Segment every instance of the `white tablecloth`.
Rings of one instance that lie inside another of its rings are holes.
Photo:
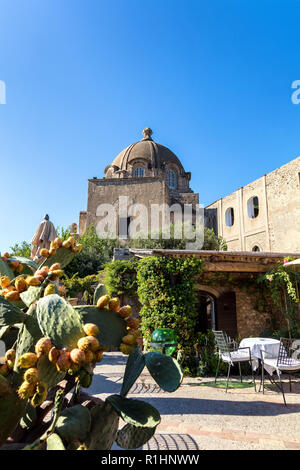
[[[261,359],[261,352],[265,358],[272,358],[277,359],[279,351],[280,341],[275,339],[269,338],[244,338],[240,343],[239,347],[250,347],[253,368],[254,370],[258,368],[259,364],[259,359]],[[264,369],[271,375],[277,369],[265,364]]]

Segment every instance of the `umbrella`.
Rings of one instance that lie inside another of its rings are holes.
[[[300,258],[297,259],[286,263],[285,262],[284,266],[296,265],[300,265]]]

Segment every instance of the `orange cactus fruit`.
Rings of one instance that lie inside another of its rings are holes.
[[[5,295],[5,299],[11,302],[17,301],[21,301],[20,294],[17,290],[13,290],[15,291],[11,291],[6,294]]]
[[[105,296],[101,296],[98,300],[97,303],[97,307],[99,308],[103,308],[108,305],[110,300],[110,296],[108,295],[103,295]]]
[[[83,246],[82,244],[77,244],[79,245],[72,246],[72,252],[74,253],[78,253],[82,250]]]
[[[123,337],[122,340],[123,343],[129,345],[134,345],[136,342],[136,338],[132,335],[127,335]]]
[[[83,328],[84,331],[87,336],[98,336],[99,332],[99,329],[97,325],[90,323],[88,323],[84,325]]]
[[[0,375],[5,377],[9,375],[10,369],[7,364],[2,364],[0,367]]]
[[[41,281],[37,278],[33,276],[29,276],[26,278],[26,282],[28,286],[39,286],[41,283]]]
[[[108,305],[109,309],[116,311],[119,311],[120,307],[120,299],[117,297],[115,297],[110,300]]]
[[[55,347],[52,347],[49,352],[48,354],[48,358],[50,362],[55,364],[57,361],[61,353],[61,351]]]
[[[62,246],[62,247],[67,249],[71,247],[71,242],[67,240],[65,241],[63,241]]]
[[[64,272],[64,271],[60,269],[61,270],[58,270],[50,271],[50,279],[54,281],[58,279],[63,276]]]
[[[60,263],[55,263],[50,267],[49,271],[61,270],[61,266]]]
[[[132,313],[132,309],[130,305],[126,305],[126,306],[121,307],[118,311],[119,316],[124,319],[130,317],[131,313]]]
[[[28,368],[24,374],[24,380],[29,383],[37,383],[38,379],[38,369],[36,368]]]
[[[55,255],[57,250],[53,248],[52,249],[50,248],[49,252],[49,256],[51,256]]]
[[[42,248],[39,253],[40,253],[41,256],[45,258],[48,258],[50,254],[49,250],[45,248]]]
[[[18,358],[17,365],[20,368],[29,368],[35,365],[37,361],[38,357],[37,356],[35,353],[25,353]]]
[[[94,353],[94,358],[95,362],[101,362],[103,358],[103,350],[99,349]]]
[[[134,347],[127,344],[121,343],[120,346],[120,350],[123,354],[128,355],[134,350]]]
[[[57,360],[56,365],[58,371],[66,372],[71,366],[71,360],[70,353],[66,351],[62,350]]]
[[[6,361],[10,361],[14,362],[15,360],[16,355],[16,351],[14,349],[10,349],[6,351],[5,355],[5,359]]]
[[[7,263],[9,264],[9,265],[12,270],[14,271],[19,267],[20,263],[17,261],[12,261]]]
[[[30,383],[26,381],[24,381],[18,389],[17,394],[18,392],[18,396],[22,399],[26,399],[30,398],[35,394],[36,384],[37,383]]]
[[[61,247],[62,245],[62,239],[60,237],[56,237],[54,241],[57,247]]]
[[[9,287],[11,282],[10,281],[9,277],[7,276],[1,276],[0,279],[0,285],[2,289]]]
[[[81,365],[83,365],[86,361],[86,359],[85,352],[78,348],[74,348],[70,353],[71,360],[76,364]]]
[[[9,259],[11,255],[7,252],[6,252],[4,253],[3,253],[2,257],[4,257],[8,259],[8,257]]]
[[[139,327],[140,323],[138,319],[134,318],[128,318],[126,321],[126,325],[131,329],[135,329]]]
[[[95,358],[95,354],[90,350],[86,350],[85,352],[84,350],[85,358],[85,362],[88,363],[94,362]]]
[[[28,288],[27,282],[26,282],[24,278],[20,277],[21,278],[16,279],[15,283],[15,287],[18,292],[21,293],[27,290]]]
[[[50,339],[46,337],[41,337],[37,342],[35,346],[35,352],[38,358],[44,355],[48,355],[53,346],[51,341]]]
[[[93,336],[87,336],[79,339],[77,344],[78,348],[82,350],[83,351],[90,350],[93,352],[95,352],[98,348],[99,350],[99,343],[97,339]]]

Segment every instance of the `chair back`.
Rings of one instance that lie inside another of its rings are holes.
[[[289,338],[280,338],[279,353],[278,351],[277,365],[286,365],[284,366],[294,365],[295,361],[299,360],[299,341]]]
[[[215,340],[219,350],[219,353],[224,354],[229,354],[232,349],[231,349],[229,340],[227,335],[224,331],[220,331],[212,330],[213,334],[214,334]]]

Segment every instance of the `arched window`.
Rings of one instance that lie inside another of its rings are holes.
[[[143,177],[144,175],[144,168],[142,167],[137,167],[136,169],[135,167],[134,173],[134,177]]]
[[[260,249],[256,244],[252,249],[253,252],[260,252]]]
[[[259,201],[257,196],[254,196],[249,199],[247,203],[248,216],[252,219],[257,217],[259,213]]]
[[[234,209],[231,207],[227,209],[225,213],[225,222],[228,227],[231,227],[234,223]]]
[[[176,173],[172,170],[168,170],[168,184],[169,188],[174,189],[178,188],[177,187],[177,178]]]

